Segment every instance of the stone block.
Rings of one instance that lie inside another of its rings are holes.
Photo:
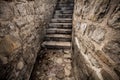
[[[87,28],[87,32],[86,32],[89,38],[90,37],[91,37],[93,33],[96,28],[95,25],[89,25]]]
[[[0,20],[8,20],[12,19],[13,16],[13,12],[11,8],[9,7],[11,7],[8,3],[4,1],[0,1]]]
[[[89,76],[89,79],[87,80],[101,80],[97,74],[96,71],[93,71],[91,75],[93,76]]]
[[[103,1],[105,0],[96,0],[98,1],[94,1],[94,5],[92,5],[93,9],[92,7],[91,13],[89,17],[91,17],[89,19],[96,22],[96,21],[100,22],[104,20],[103,19],[108,12],[110,5],[109,7],[110,1],[108,0]]]
[[[17,10],[18,10],[20,15],[22,16],[26,16],[28,13],[27,12],[27,8],[25,7],[29,4],[25,3],[20,3],[16,5]]]
[[[119,77],[120,79],[120,65],[116,65],[114,69],[114,70]]]
[[[27,20],[29,23],[34,21],[34,17],[36,16],[33,15],[30,15],[26,16]]]
[[[76,37],[75,40],[76,38],[76,44],[79,45],[80,49],[81,49],[81,53],[85,54],[87,50],[86,45],[87,44],[83,44],[83,40],[78,40],[80,39]]]
[[[110,59],[109,56],[108,56],[104,53],[101,51],[96,51],[96,54],[101,61],[107,65],[110,66],[116,65],[115,64],[113,61],[113,60]]]
[[[98,43],[102,43],[100,42],[102,41],[106,38],[105,37],[106,30],[101,28],[96,28],[92,34],[91,39]]]
[[[28,0],[16,0],[19,2],[26,2]]]
[[[21,45],[20,41],[18,40],[16,39],[18,38],[8,35],[4,37],[0,42],[0,55],[7,56],[12,55],[13,51],[14,51],[20,47]]]
[[[120,41],[112,41],[108,42],[103,48],[103,51],[108,54],[111,58],[112,59],[117,63],[119,63],[120,62],[119,58],[120,59],[119,55],[120,53]]]
[[[76,26],[75,30],[76,28],[76,31],[80,30],[81,23],[79,22],[77,22],[75,28]]]
[[[35,4],[34,1],[30,1],[28,5],[30,5],[28,7],[28,11],[27,11],[29,15],[34,15],[35,12],[34,5]]]
[[[81,14],[81,12],[82,8],[80,6],[80,9],[76,3],[75,10],[76,8],[75,14],[76,16],[80,16]]]
[[[89,52],[88,51],[87,56],[91,64],[97,68],[103,67],[102,66],[97,59],[94,59],[96,58],[92,55],[93,54]]]
[[[7,20],[12,19],[13,15],[13,12],[11,8],[9,7],[11,7],[7,2],[1,1],[0,2],[0,20]]]
[[[114,9],[115,10],[112,14],[108,20],[108,24],[112,28],[117,30],[120,30],[120,11],[119,11],[119,5],[117,6],[117,8]],[[115,9],[116,9],[116,10]]]
[[[1,64],[7,64],[8,62],[8,58],[1,55],[0,56],[0,60]]]
[[[14,21],[19,28],[23,27],[28,23],[27,18],[28,17],[17,17],[19,18],[15,18]]]
[[[106,69],[102,69],[101,72],[102,76],[104,80],[119,80],[118,77],[116,77],[113,73],[109,73],[111,72],[104,70]]]
[[[17,65],[17,69],[19,70],[23,69],[24,65],[23,61],[19,61]]]
[[[82,35],[84,35],[87,27],[87,23],[82,23],[80,29],[81,27],[80,31],[81,30]]]
[[[82,45],[83,48],[82,49],[85,51],[88,49],[93,51],[95,50],[95,47],[94,44],[92,42],[85,39],[82,40],[83,42],[82,43],[83,45]],[[83,40],[84,40],[84,41]],[[83,43],[84,43],[84,44]]]

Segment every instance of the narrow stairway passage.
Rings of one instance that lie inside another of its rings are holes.
[[[72,22],[73,6],[73,1],[66,0],[66,1],[61,0],[59,1],[58,2],[56,8],[50,23],[49,22],[49,26],[46,29],[46,33],[43,44],[42,45],[43,50],[38,54],[38,58],[37,58],[35,66],[32,73],[31,78],[30,80],[74,80],[72,67],[71,62],[72,62],[71,53],[72,52],[71,50],[72,44],[71,46],[72,32]]]
[[[120,80],[120,0],[0,0],[0,80]]]
[[[50,23],[49,24],[49,25],[46,30],[46,33],[43,44],[42,43],[42,47],[49,49],[71,49],[71,43],[72,35],[71,37],[72,31],[72,20],[73,8],[74,4],[72,0],[68,0],[64,1],[63,0],[59,0],[57,4],[56,8],[54,12],[53,18],[52,18]]]

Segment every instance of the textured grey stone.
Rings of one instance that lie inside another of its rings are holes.
[[[102,68],[101,73],[102,75],[104,80],[117,80],[119,79],[114,77],[116,76],[112,77],[114,76],[107,71],[103,69]]]
[[[79,22],[77,22],[76,27],[77,32],[80,28],[81,23]]]
[[[56,75],[57,78],[62,79],[65,77],[64,72],[63,70],[59,71],[58,71]]]
[[[5,57],[1,55],[0,56],[0,61],[2,61],[2,64],[7,64],[8,62],[8,61],[7,57]]]
[[[112,28],[117,29],[119,29],[120,31],[120,13],[116,14],[115,13],[114,17],[111,18],[113,19],[109,19],[109,24]]]
[[[92,17],[92,19],[96,21],[100,21],[102,18],[102,21],[105,15],[106,15],[108,11],[110,6],[107,6],[110,4],[109,0],[104,0],[106,1],[100,0],[102,1],[96,1],[95,5],[93,6],[96,7],[92,9],[94,9],[94,13]]]
[[[101,66],[99,62],[93,57],[93,54],[92,56],[90,52],[88,53],[87,53],[89,60],[93,66],[97,67],[98,68],[102,67]]]
[[[99,43],[104,40],[106,31],[104,30],[106,29],[98,28],[96,29],[95,29],[91,37],[92,39],[98,43]]]
[[[93,71],[92,76],[89,77],[89,80],[101,80],[98,76],[95,71]]]
[[[20,15],[22,16],[26,16],[28,14],[27,11],[26,6],[29,4],[25,3],[20,3],[22,4],[17,4],[16,7],[18,10]]]
[[[120,50],[120,41],[111,41],[107,43],[108,44],[104,46],[103,51],[109,55],[111,59],[117,63],[118,65],[120,62],[120,56],[119,58]]]
[[[80,28],[82,35],[84,35],[87,27],[87,23],[82,23]]]
[[[26,18],[27,17],[20,17],[16,19],[14,19],[14,20],[16,24],[19,28],[24,27],[28,22]]]
[[[13,15],[13,10],[9,7],[11,7],[8,3],[4,1],[0,1],[0,7],[1,5],[0,10],[0,21],[2,19],[3,20],[7,20],[11,19],[11,18]]]
[[[87,34],[90,38],[92,36],[94,31],[95,31],[96,28],[95,25],[89,25],[87,29]]]
[[[78,80],[102,80],[102,76],[103,78],[103,80],[118,80],[118,77],[120,73],[119,71],[120,57],[119,52],[120,54],[120,41],[119,43],[120,38],[119,33],[120,35],[120,14],[119,10],[120,8],[120,4],[119,6],[120,1],[116,0],[75,0],[74,14],[73,19],[73,41],[73,53],[72,57],[74,69],[75,79]],[[102,74],[98,72],[96,72],[102,69],[100,68],[105,68],[105,70],[107,65],[107,71],[103,71]],[[111,70],[114,68],[114,71]],[[112,73],[108,72],[111,71],[112,71]]]
[[[107,45],[105,45],[104,50],[106,52],[112,54],[120,54],[120,41],[111,41],[110,43],[109,41]]]
[[[24,79],[25,80],[29,80],[31,72],[37,56],[37,54],[40,48],[40,43],[42,42],[45,31],[45,27],[49,21],[53,12],[54,7],[56,2],[56,0],[7,0],[3,1],[0,1],[0,56],[3,56],[1,57],[0,58],[0,73],[4,73],[2,74],[0,74],[0,80],[20,80]],[[21,61],[20,58],[23,58],[22,62],[18,62]],[[11,68],[10,68],[8,67],[12,67],[12,70]],[[5,75],[5,76],[2,75],[6,74]],[[37,11],[38,9],[38,13]],[[13,67],[11,66],[15,66]],[[38,17],[35,17],[36,16]],[[23,62],[25,63],[22,63]]]
[[[118,5],[117,4],[117,8],[114,8],[115,12],[114,11],[108,20],[108,25],[114,29],[118,30],[119,29],[120,31],[120,14],[119,10],[120,6]]]
[[[0,54],[4,56],[8,56],[12,55],[15,50],[21,47],[21,44],[19,40],[13,36],[8,35],[4,37],[0,42]]]
[[[118,64],[114,69],[114,70],[119,77],[120,77],[120,68]]]

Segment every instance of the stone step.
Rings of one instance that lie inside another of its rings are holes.
[[[57,10],[56,9],[55,14],[73,14],[73,10]]]
[[[73,7],[59,7],[59,6],[55,9],[58,10],[73,10]]]
[[[48,26],[47,28],[52,28],[65,29],[72,29],[72,26],[66,25],[61,25],[55,26],[56,25],[52,26]]]
[[[72,0],[68,0],[70,1],[58,1],[58,3],[67,3],[65,4],[70,3],[74,3],[74,1]]]
[[[51,34],[53,35],[49,34],[45,36],[45,41],[71,41],[71,35],[59,34]]]
[[[57,2],[57,4],[73,4],[75,2]]]
[[[65,2],[61,0],[59,0],[59,2],[57,4],[56,10],[55,10],[53,18],[52,18],[50,23],[49,24],[49,25],[46,30],[46,33],[43,44],[42,43],[42,47],[49,49],[71,49],[71,43],[72,35],[71,37],[72,31],[72,19],[73,9],[74,7],[73,0],[69,0],[66,2]]]
[[[50,20],[52,21],[50,22],[59,23],[72,23],[72,19],[70,18],[55,18]]]
[[[54,28],[50,28],[46,30],[46,34],[71,34],[72,32],[72,30],[70,29],[62,29]]]
[[[57,41],[59,42],[55,41],[46,41],[42,43],[42,47],[44,47],[48,49],[70,49],[71,47],[71,42],[61,42]]]
[[[71,7],[74,7],[74,4],[72,3],[68,4],[64,3],[61,3],[57,5],[60,7],[69,7],[67,6]]]
[[[69,25],[67,26],[72,26],[72,23],[49,23],[49,26],[64,26]]]
[[[54,18],[72,18],[72,14],[56,14],[55,13]]]
[[[59,28],[64,29],[71,29],[72,27],[72,23],[50,23],[48,27],[49,28],[56,28],[61,29]]]

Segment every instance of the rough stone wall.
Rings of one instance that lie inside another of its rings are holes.
[[[29,80],[30,75],[36,58],[38,52],[40,48],[40,45],[44,36],[45,32],[45,27],[49,21],[52,15],[56,1],[56,0],[16,0],[0,0],[0,80]]]
[[[74,14],[73,23],[73,59],[74,71],[76,80],[120,80],[120,0],[75,0]]]

